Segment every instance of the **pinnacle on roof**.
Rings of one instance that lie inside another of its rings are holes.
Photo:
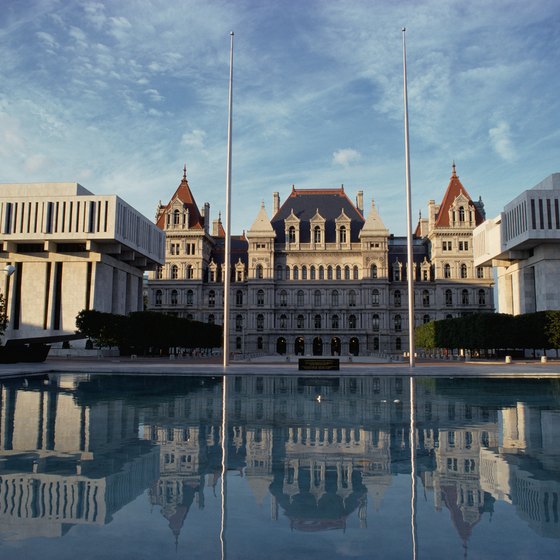
[[[364,233],[371,234],[377,234],[388,235],[388,231],[383,222],[381,218],[375,205],[374,200],[372,196],[371,208],[363,227],[360,233],[360,238]]]
[[[264,201],[262,201],[261,206],[257,215],[251,227],[248,232],[249,236],[260,235],[272,236],[276,235],[266,212],[265,207]]]

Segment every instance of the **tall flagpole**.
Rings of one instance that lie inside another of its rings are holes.
[[[229,114],[228,118],[227,163],[226,196],[226,222],[225,235],[224,272],[224,309],[223,332],[223,367],[226,368],[229,364],[229,330],[230,326],[229,315],[230,307],[229,303],[230,289],[230,264],[231,242],[231,186],[232,140],[232,101],[233,79],[233,53],[234,31],[230,32],[230,62],[229,85]]]
[[[407,218],[407,268],[408,290],[408,320],[409,342],[409,363],[410,367],[414,367],[415,363],[414,322],[414,273],[412,233],[411,183],[410,174],[409,132],[408,113],[407,80],[406,57],[406,41],[405,36],[406,28],[402,28],[403,46],[404,115],[405,141],[406,179],[406,196]]]

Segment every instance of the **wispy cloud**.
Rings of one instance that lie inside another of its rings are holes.
[[[509,124],[502,120],[497,126],[489,129],[489,135],[491,144],[495,152],[504,160],[510,162],[516,159],[516,152],[511,137],[511,132]]]
[[[354,149],[350,148],[345,148],[334,151],[332,159],[334,164],[340,165],[344,167],[348,167],[349,165],[360,160],[361,156],[360,152]]]

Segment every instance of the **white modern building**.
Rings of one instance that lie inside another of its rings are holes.
[[[473,234],[475,267],[496,267],[499,312],[515,315],[540,311],[560,309],[560,173],[554,173],[534,187],[525,191],[504,206],[504,210],[498,217],[484,222],[474,230]]]
[[[38,183],[34,184],[0,184],[0,272],[0,289],[5,298],[9,322],[4,339],[54,336],[74,333],[76,316],[83,308],[122,314],[144,309],[142,284],[143,272],[163,263],[165,254],[165,236],[163,232],[132,207],[115,195],[96,196],[77,183]]]

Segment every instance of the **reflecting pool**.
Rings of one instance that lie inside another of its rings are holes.
[[[358,376],[241,376],[215,377],[53,375],[0,382],[0,559],[186,558],[191,559],[350,559],[560,558],[560,380],[458,379]]]

